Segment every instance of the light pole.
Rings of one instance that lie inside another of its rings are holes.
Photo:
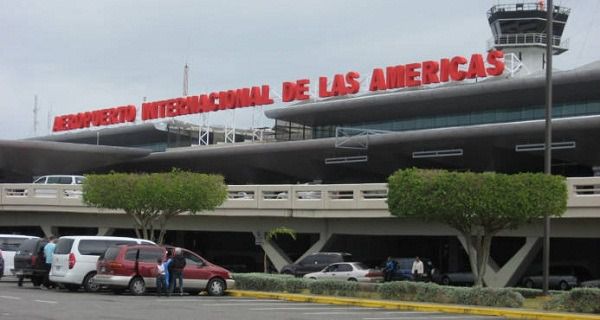
[[[544,173],[550,175],[551,173],[551,156],[552,134],[552,67],[553,45],[553,13],[554,9],[552,0],[548,0],[547,3],[546,49],[546,85],[545,128],[545,142],[544,165]],[[550,216],[546,212],[544,219],[543,261],[543,291],[544,295],[548,295],[549,277],[550,247]]]

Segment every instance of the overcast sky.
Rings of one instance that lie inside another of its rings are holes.
[[[373,68],[485,52],[487,40],[492,38],[485,13],[497,0],[341,1],[304,0],[300,1],[176,1],[123,0],[105,1],[54,1],[0,0],[0,139],[34,137],[33,96],[38,95],[39,109],[37,135],[50,134],[48,117],[130,104],[140,107],[144,97],[152,101],[182,96],[183,67],[186,62],[190,65],[190,95],[256,85],[268,84],[278,91],[283,81],[328,76],[353,70],[361,72],[361,77],[368,77]],[[554,59],[556,69],[569,69],[600,59],[600,0],[555,0],[555,4],[570,7],[572,11],[564,35],[570,39],[570,50]],[[253,112],[237,109],[236,114],[237,127],[250,127]],[[210,114],[210,123],[221,125],[231,117],[231,110]],[[181,119],[197,122],[201,118],[197,115]]]

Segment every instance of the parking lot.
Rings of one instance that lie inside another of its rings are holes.
[[[114,295],[110,293],[91,294],[82,292],[75,293],[64,290],[53,290],[34,288],[29,282],[19,289],[15,282],[4,279],[0,283],[0,319],[84,319],[88,320],[103,319],[240,319],[246,320],[279,319],[309,320],[324,319],[390,320],[395,319],[500,319],[492,317],[471,316],[458,314],[430,313],[329,305],[281,301],[277,300],[200,296],[188,296],[158,297],[150,295],[139,297],[128,295]]]

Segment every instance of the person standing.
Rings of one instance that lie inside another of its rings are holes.
[[[158,258],[157,260],[156,271],[156,292],[157,296],[162,296],[160,295],[164,293],[168,297],[168,293],[166,273],[167,272],[165,266],[164,266],[162,258]]]
[[[186,260],[181,249],[182,248],[175,248],[175,254],[170,265],[170,269],[169,271],[170,275],[169,284],[169,291],[172,295],[175,289],[178,279],[179,285],[179,295],[183,297],[183,271],[186,264]]]
[[[420,281],[423,277],[424,271],[424,267],[423,263],[417,255],[414,262],[411,270],[411,272],[413,275],[413,279],[416,281]]]
[[[55,242],[56,241],[55,237],[51,235],[51,236],[48,237],[48,243],[44,246],[43,250],[45,266],[45,270],[46,270],[43,282],[43,285],[47,288],[54,288],[54,284],[50,282],[49,277],[49,273],[51,269],[52,261],[56,245]]]
[[[392,281],[394,273],[395,273],[397,266],[397,262],[389,256],[385,264],[384,271],[384,282],[387,282]]]

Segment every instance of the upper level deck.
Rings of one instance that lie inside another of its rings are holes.
[[[387,185],[383,183],[375,184],[294,185],[229,185],[228,199],[211,214],[219,216],[269,216],[315,218],[358,218],[362,217],[379,218],[391,217],[387,204]],[[0,184],[0,212],[75,212],[95,214],[115,214],[124,213],[117,210],[108,210],[90,207],[83,203],[81,186],[69,185]],[[569,199],[565,218],[600,218],[600,177],[591,177],[587,178],[567,178]]]

